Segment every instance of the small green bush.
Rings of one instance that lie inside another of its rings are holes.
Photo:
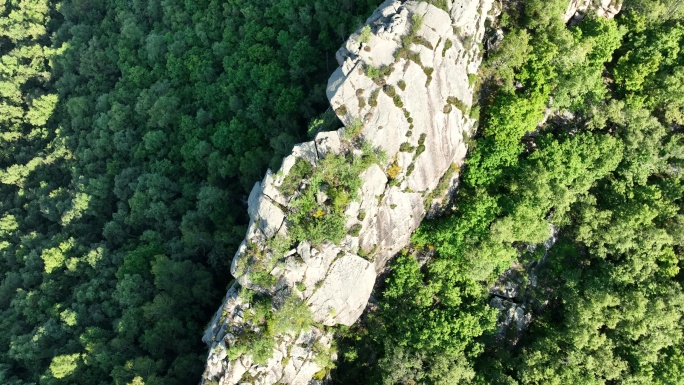
[[[420,137],[418,142],[418,146],[414,155],[414,159],[415,159],[421,154],[425,151],[425,147],[424,143],[427,135],[424,132]]]
[[[442,57],[445,57],[446,52],[453,46],[453,41],[449,39],[448,38],[445,42],[444,47],[442,51]]]
[[[393,98],[393,101],[396,107],[402,108],[403,107],[403,103],[401,98],[399,95],[395,95]]]
[[[422,62],[418,53],[413,51],[409,51],[407,55],[408,60],[412,61],[421,66],[422,66]]]
[[[404,80],[399,80],[397,85],[398,85],[399,88],[403,91],[405,90],[406,86],[406,84]]]
[[[345,127],[344,135],[344,139],[350,140],[358,136],[362,132],[363,128],[363,123],[359,118],[355,118],[352,122],[352,123]]]
[[[446,0],[428,0],[428,2],[434,6],[443,10],[447,12],[449,12]]]
[[[411,19],[411,23],[410,32],[409,36],[414,37],[418,32],[422,26],[423,22],[423,15],[413,14]]]
[[[468,74],[468,78],[469,86],[472,87],[475,85],[478,79],[478,78],[477,74]]]
[[[370,41],[371,33],[371,29],[369,25],[366,25],[361,29],[359,37],[359,42],[366,44]]]
[[[411,174],[414,170],[415,166],[414,163],[412,163],[407,167],[406,171],[406,175],[407,177],[411,175]]]
[[[312,172],[312,166],[309,162],[302,158],[297,158],[293,166],[290,171],[281,184],[278,188],[281,193],[286,196],[291,196],[298,188],[303,180],[308,178]]]
[[[479,105],[475,105],[470,111],[469,116],[473,119],[479,119],[480,115],[480,107]]]
[[[338,116],[345,116],[347,113],[348,112],[346,107],[347,106],[343,105],[339,107],[335,110],[335,111]]]
[[[355,224],[349,231],[349,235],[350,235],[354,237],[358,237],[360,234],[362,227],[362,225],[360,224]]]
[[[403,142],[400,146],[400,152],[409,152],[413,151],[414,148],[407,142]]]
[[[260,365],[265,365],[270,358],[272,357],[275,344],[273,340],[266,338],[257,338],[252,342],[250,352],[254,360],[254,362]]]
[[[271,337],[284,333],[293,331],[298,334],[301,331],[310,327],[313,323],[311,312],[305,301],[303,301],[295,296],[291,295],[286,298],[284,303],[276,311],[272,313],[271,317],[268,321],[267,334]]]
[[[365,74],[370,78],[375,80],[376,79],[383,78],[390,74],[393,70],[391,66],[384,65],[380,67],[375,67],[371,65],[365,65]]]
[[[425,86],[428,87],[432,80],[432,75],[434,71],[434,68],[430,67],[424,67],[423,70],[427,77],[426,81]]]
[[[378,95],[380,90],[379,89],[375,89],[375,90],[371,92],[368,103],[371,107],[375,107],[378,105],[377,100]]]
[[[248,352],[249,348],[246,344],[237,344],[235,345],[230,347],[226,349],[227,357],[232,361],[236,360],[237,359],[242,355]]]
[[[447,102],[460,110],[464,116],[467,114],[467,108],[466,104],[456,97],[452,96],[447,97]]]
[[[419,44],[424,46],[431,50],[434,50],[434,48],[430,42],[423,37],[421,36],[415,36],[411,38],[411,43],[415,44]]]
[[[428,134],[424,133],[420,135],[418,143],[419,145],[423,145],[426,139],[427,135]]]
[[[249,279],[251,283],[259,286],[265,288],[271,288],[277,283],[277,279],[267,271],[254,271],[249,275]]]
[[[401,171],[401,167],[398,164],[396,160],[389,166],[387,170],[387,174],[390,179],[396,179],[398,175],[399,175]]]

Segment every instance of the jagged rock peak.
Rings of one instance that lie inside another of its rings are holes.
[[[358,319],[368,302],[376,277],[388,260],[405,246],[422,219],[439,201],[440,196],[453,187],[466,154],[464,139],[474,131],[475,121],[469,114],[473,96],[472,83],[481,61],[485,21],[493,0],[465,0],[456,4],[447,0],[447,11],[424,2],[387,0],[383,3],[337,53],[340,66],[329,79],[327,94],[332,107],[345,126],[338,131],[318,133],[314,140],[296,145],[277,172],[268,171],[263,180],[255,185],[248,199],[251,222],[246,237],[233,259],[231,271],[236,280],[202,339],[211,347],[202,384],[308,384],[323,376],[334,354],[330,349],[332,336],[322,325],[350,325]],[[250,349],[241,349],[247,337],[264,333],[263,310],[278,314],[290,306],[289,297],[302,303],[313,321],[296,330],[277,332],[272,339],[268,359],[257,359]],[[269,297],[269,303],[255,302],[257,297]]]

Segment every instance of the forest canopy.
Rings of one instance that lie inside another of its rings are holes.
[[[306,124],[326,111],[325,82],[336,65],[334,54],[345,37],[359,26],[377,4],[364,1],[178,1],[10,0],[0,2],[0,254],[0,382],[4,384],[187,384],[199,382],[207,351],[200,338],[228,283],[230,260],[244,234],[247,222],[245,197],[256,180],[306,137]]]

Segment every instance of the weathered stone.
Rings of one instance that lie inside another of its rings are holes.
[[[265,196],[269,198],[274,202],[282,206],[286,206],[288,203],[288,199],[281,194],[278,188],[282,182],[283,177],[279,177],[273,174],[271,170],[267,169],[266,175],[261,183],[262,192]]]
[[[251,218],[259,227],[263,232],[267,238],[271,238],[277,233],[284,221],[285,217],[283,211],[279,208],[266,196],[263,193],[260,182],[256,182],[248,199],[248,211]]]
[[[293,147],[292,155],[296,158],[300,158],[304,159],[308,161],[312,164],[316,164],[318,160],[318,155],[316,145],[311,141],[298,144]]]
[[[530,323],[532,319],[531,313],[526,311],[525,305],[518,304],[512,301],[506,300],[499,297],[493,297],[490,302],[490,306],[499,310],[499,318],[497,324],[497,333],[500,339],[504,339],[507,335],[511,335],[510,342],[515,345],[520,335],[527,327]]]
[[[308,303],[312,311],[315,320],[329,326],[339,324],[350,326],[358,319],[366,305],[374,284],[376,275],[374,265],[356,255],[346,253],[334,261],[320,288],[316,289],[313,295],[309,298]]]
[[[424,214],[424,203],[421,194],[417,193],[410,193],[402,192],[396,187],[390,189],[386,194],[381,204],[377,219],[377,242],[378,248],[375,257],[375,266],[378,271],[382,270],[387,261],[404,247],[409,242],[411,234],[419,226]]]
[[[251,364],[251,356],[244,356],[240,359],[236,360],[229,363],[229,366],[223,379],[224,384],[233,384],[238,383],[243,376],[248,370]]]
[[[319,132],[315,138],[315,142],[318,153],[319,158],[323,158],[326,154],[330,152],[335,153],[339,153],[341,148],[341,143],[339,135],[335,130],[331,132]]]

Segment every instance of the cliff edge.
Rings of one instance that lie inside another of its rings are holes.
[[[276,173],[269,170],[263,180],[255,184],[249,198],[250,229],[232,262],[231,273],[237,278],[202,339],[211,347],[202,384],[308,384],[324,378],[335,357],[329,326],[354,324],[365,308],[377,276],[388,260],[405,246],[425,215],[439,205],[440,197],[454,187],[467,150],[464,139],[473,133],[476,121],[469,116],[473,95],[472,84],[481,61],[485,22],[493,0],[465,0],[456,4],[447,0],[443,10],[425,2],[387,0],[335,55],[340,65],[328,82],[327,95],[334,110],[345,126],[337,131],[318,133],[313,141],[297,144]]]

